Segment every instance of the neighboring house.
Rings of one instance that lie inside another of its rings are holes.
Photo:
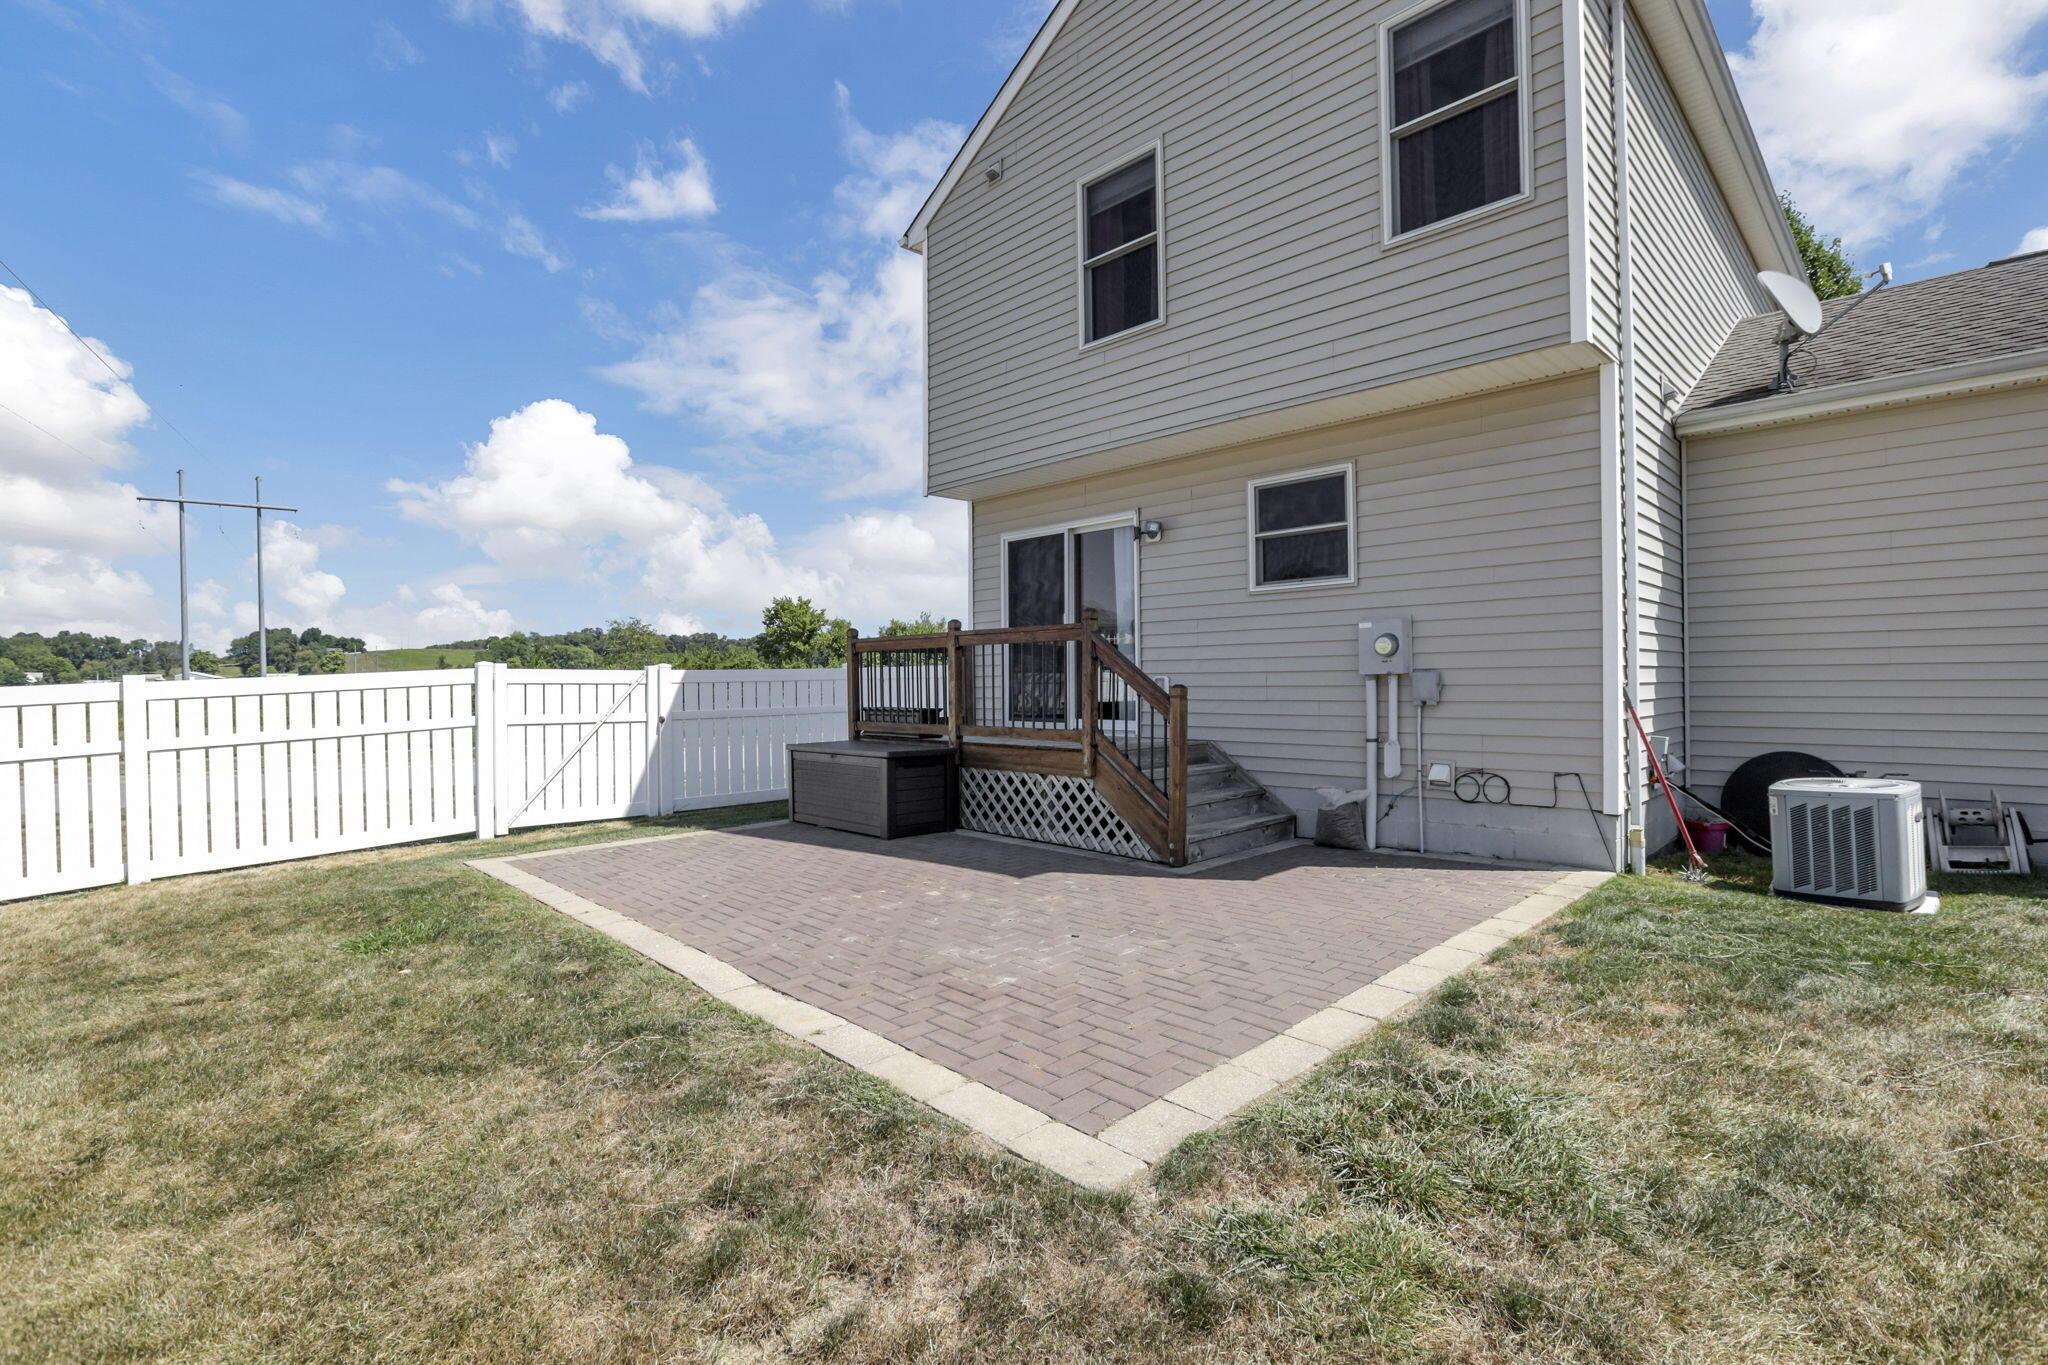
[[[1882,677],[1874,654],[1847,652],[1837,692],[1806,678],[1809,704],[1920,696],[1922,741],[1896,761],[1864,732],[1800,726],[1767,693],[1788,678],[1736,639],[1745,620],[1801,632],[1799,583],[1757,594],[1732,579],[1734,561],[1772,544],[1774,524],[1745,511],[1741,480],[1786,433],[1713,437],[1687,459],[1676,418],[1701,423],[1702,376],[1741,376],[1773,332],[1758,270],[1803,271],[1701,0],[1636,0],[1622,17],[1603,0],[1061,0],[904,238],[928,262],[928,491],[973,502],[973,626],[983,629],[1071,622],[1088,609],[1147,672],[1188,687],[1190,726],[1305,817],[1322,787],[1364,789],[1374,762],[1358,624],[1393,612],[1412,617],[1415,663],[1441,672],[1441,701],[1419,712],[1403,693],[1400,775],[1379,781],[1382,845],[1598,865],[1623,862],[1631,829],[1652,849],[1672,833],[1628,725],[1625,694],[1674,766],[1715,785],[1734,759],[1788,745],[1889,769],[1927,762],[1948,696],[1939,677]],[[2029,696],[2038,740],[2043,656],[2011,641],[2007,696]],[[1708,579],[1687,602],[1687,481]],[[1891,600],[1894,576],[1840,566],[1829,580]],[[1959,760],[1940,775],[1980,783],[1999,774]],[[1960,583],[1928,611],[1976,609]],[[1451,784],[1428,784],[1423,765],[1449,764]],[[1832,554],[1813,518],[1808,557]]]
[[[1716,787],[1734,765],[1764,749],[1793,748],[1822,755],[1846,770],[1908,773],[1932,790],[1979,794],[1990,788],[2028,812],[2033,831],[2048,839],[2048,252],[1889,289],[1861,301],[1826,304],[1831,323],[1818,339],[1793,351],[1794,391],[1771,392],[1780,361],[1775,320],[1758,318],[1738,326],[1676,422],[1686,444],[1692,738],[1695,777]]]

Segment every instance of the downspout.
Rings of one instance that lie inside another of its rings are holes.
[[[1628,74],[1629,58],[1628,0],[1612,0],[1611,64],[1613,85],[1617,240],[1617,284],[1619,325],[1620,445],[1622,473],[1622,581],[1624,694],[1632,700],[1640,698],[1640,672],[1639,489],[1636,420],[1637,405],[1633,305],[1632,237],[1629,144],[1630,107]],[[1624,727],[1624,777],[1627,787],[1627,842],[1631,869],[1639,875],[1646,870],[1646,840],[1642,774],[1643,758]]]

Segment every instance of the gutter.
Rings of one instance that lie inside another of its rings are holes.
[[[1611,68],[1613,85],[1619,354],[1619,412],[1621,467],[1623,662],[1625,698],[1640,696],[1641,651],[1639,531],[1639,456],[1636,423],[1637,410],[1629,136],[1630,121],[1628,23],[1629,0],[1612,0]],[[1627,785],[1627,855],[1633,872],[1646,872],[1646,848],[1641,759],[1624,725],[1624,779]]]
[[[1733,405],[1701,409],[1680,415],[1673,424],[1680,437],[1691,438],[1739,432],[1902,405],[2048,382],[2048,347],[1985,360],[1966,362],[1899,375],[1771,396]]]

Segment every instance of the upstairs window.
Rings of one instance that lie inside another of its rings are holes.
[[[1392,75],[1388,116],[1394,237],[1518,196],[1523,190],[1523,98],[1516,0],[1451,0],[1392,28],[1385,58]]]
[[[1162,258],[1159,225],[1159,167],[1157,150],[1082,186],[1082,344],[1094,343],[1161,320]]]
[[[1254,481],[1248,486],[1251,547],[1251,586],[1254,590],[1340,584],[1355,582],[1354,474],[1350,464]]]

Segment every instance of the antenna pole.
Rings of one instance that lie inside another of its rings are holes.
[[[186,514],[188,506],[202,506],[256,511],[258,519],[258,552],[257,563],[258,585],[259,649],[263,648],[262,621],[263,615],[262,586],[261,515],[265,511],[297,512],[297,508],[261,503],[260,477],[257,481],[257,501],[252,503],[214,501],[187,497],[185,493],[185,471],[180,468],[177,472],[177,494],[171,497],[138,496],[137,501],[143,503],[174,503],[178,506],[179,542],[181,675],[187,681],[191,676],[191,652]]]
[[[256,601],[259,677],[267,679],[267,635],[265,614],[262,479],[257,475],[254,480],[256,509],[254,513],[256,525]]]
[[[180,599],[181,678],[189,681],[191,674],[191,645],[190,640],[186,505],[185,500],[185,471],[181,468],[177,472]]]

